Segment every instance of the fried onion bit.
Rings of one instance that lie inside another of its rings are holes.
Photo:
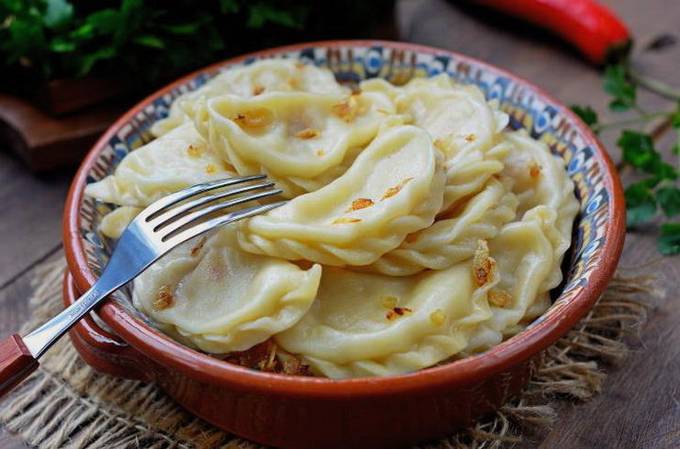
[[[491,289],[488,295],[488,299],[491,304],[498,307],[505,307],[512,303],[513,298],[511,294],[505,290],[499,289]]]
[[[380,200],[384,200],[389,198],[395,195],[400,192],[401,189],[409,182],[413,179],[412,177],[408,177],[401,181],[400,183],[393,187],[388,188]]]
[[[242,128],[249,129],[256,129],[263,128],[271,124],[273,120],[273,114],[269,109],[263,108],[255,108],[251,110],[239,113],[231,119]]]
[[[387,312],[386,317],[387,319],[391,321],[397,319],[397,318],[413,312],[412,309],[405,307],[394,307],[389,311]]]
[[[350,212],[362,209],[373,206],[374,202],[370,199],[366,198],[358,198],[353,201],[351,205],[347,210],[347,212]]]
[[[295,137],[306,140],[315,138],[319,136],[321,132],[317,129],[311,128],[305,128],[295,134]]]
[[[153,302],[153,307],[157,310],[164,310],[170,307],[174,304],[174,297],[170,289],[167,285],[163,285],[159,290],[156,297]]]
[[[472,271],[474,281],[477,286],[480,287],[490,282],[493,278],[496,265],[496,261],[489,255],[488,243],[484,240],[478,240],[478,246],[473,258]]]
[[[336,219],[331,223],[334,224],[348,224],[361,222],[362,220],[358,218],[346,217],[341,217]]]

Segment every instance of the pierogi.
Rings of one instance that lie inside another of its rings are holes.
[[[276,183],[287,203],[262,215],[218,229],[175,248],[136,279],[133,288],[133,305],[161,330],[183,344],[236,363],[279,373],[343,378],[393,375],[416,371],[485,350],[518,333],[550,306],[550,292],[562,282],[561,262],[571,242],[572,225],[579,208],[562,160],[526,132],[506,130],[509,118],[476,87],[457,84],[444,74],[396,86],[378,78],[364,81],[352,90],[338,83],[329,70],[291,60],[271,59],[225,70],[203,86],[174,100],[167,116],[152,127],[156,139],[129,153],[110,176],[87,186],[86,194],[100,201],[119,206],[101,220],[99,231],[114,240],[145,206],[167,194],[204,181],[263,173]]]

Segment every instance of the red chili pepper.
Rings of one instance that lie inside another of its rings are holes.
[[[549,30],[560,36],[572,44],[591,61],[599,65],[619,59],[626,56],[632,44],[631,36],[625,24],[609,9],[593,0],[479,0],[475,2],[519,18]]]

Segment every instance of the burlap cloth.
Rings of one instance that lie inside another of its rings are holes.
[[[181,409],[155,385],[113,378],[95,372],[80,359],[68,338],[64,338],[44,356],[38,371],[0,403],[0,422],[28,445],[43,448],[214,448],[218,447],[248,449],[262,447],[215,428]],[[557,401],[584,401],[599,392],[606,376],[604,369],[619,362],[627,355],[629,339],[636,338],[646,315],[646,309],[658,293],[653,288],[653,279],[619,272],[592,311],[569,333],[548,349],[544,362],[521,395],[507,403],[493,416],[464,431],[443,440],[419,446],[432,449],[473,448],[499,449],[512,446],[522,439],[535,439],[555,421]],[[26,327],[31,329],[61,309],[61,281],[65,263],[60,259],[40,266],[34,281],[34,294],[30,301],[33,317]]]

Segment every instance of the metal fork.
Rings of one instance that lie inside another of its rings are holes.
[[[0,397],[16,385],[38,366],[37,359],[76,323],[109,295],[135,278],[154,262],[173,248],[190,239],[217,227],[266,212],[282,205],[285,201],[253,206],[218,215],[218,213],[242,204],[271,197],[281,193],[263,174],[225,179],[193,186],[160,199],[148,206],[130,223],[121,236],[109,261],[97,282],[75,302],[52,319],[22,338],[18,335],[12,335],[0,343]],[[209,194],[205,193],[225,188],[230,189]]]

